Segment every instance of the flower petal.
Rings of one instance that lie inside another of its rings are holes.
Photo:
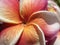
[[[58,15],[60,19],[60,9],[58,5],[53,1],[49,0],[48,3],[48,8],[47,6],[48,10],[48,11],[55,12],[58,14]]]
[[[0,45],[15,45],[15,44],[21,36],[21,35],[23,31],[24,26],[21,24],[19,25],[13,26],[8,28],[4,30],[0,33]]]
[[[57,38],[54,44],[55,45],[60,45],[60,31],[57,35]]]
[[[20,11],[22,18],[24,18],[26,21],[32,13],[37,11],[44,10],[46,10],[44,9],[48,6],[46,6],[47,4],[47,0],[42,1],[44,0],[21,0],[20,3]]]
[[[59,21],[60,23],[59,19],[60,21],[58,14],[54,13],[56,12],[44,11],[38,11],[33,13],[31,13],[33,14],[29,17],[28,22],[36,18],[41,18],[45,19],[48,23],[52,21],[53,18],[55,23],[56,19],[58,23]]]
[[[60,26],[59,21],[56,14],[51,12],[45,11],[47,12],[43,11],[45,12],[41,11],[43,12],[37,12],[33,14],[30,18],[30,23],[34,24],[32,23],[34,23],[38,25],[40,26],[38,27],[42,27],[41,28],[45,34],[45,36],[50,37],[50,38],[55,36],[52,35],[56,35],[56,34],[58,31]]]
[[[18,7],[19,9],[18,3],[19,5],[18,0],[0,0],[0,20],[4,22],[11,23],[20,23],[21,22],[19,18],[19,10]]]
[[[32,25],[27,25],[24,29],[24,31],[21,38],[20,37],[20,42],[19,40],[18,45],[45,45],[45,43],[43,39],[44,39],[43,36],[42,32],[41,31],[40,29],[39,33],[39,35],[37,31],[39,30],[37,29]],[[40,37],[39,38],[39,36],[40,36]]]

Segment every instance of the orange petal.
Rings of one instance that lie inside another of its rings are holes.
[[[22,0],[20,3],[20,12],[22,17],[26,20],[28,19],[31,14],[37,11],[44,10],[46,10],[44,9],[48,6],[46,6],[47,4],[47,0],[42,1],[44,0]]]
[[[40,28],[41,26],[41,28],[45,34],[46,36],[51,37],[52,37],[54,34],[55,36],[58,31],[60,26],[59,21],[55,13],[49,12],[48,11],[44,12],[43,11],[41,12],[37,12],[33,14],[30,18],[30,20],[32,24],[37,24]]]
[[[18,43],[18,45],[45,45],[45,43],[42,32],[41,31],[40,29],[39,33],[39,35],[37,31],[39,30],[37,29],[32,25],[27,25],[24,29],[24,31],[21,38],[20,39]],[[39,38],[39,36],[40,36],[40,37]]]
[[[19,36],[20,38],[23,31],[23,27],[24,28],[22,24],[14,26],[8,28],[4,30],[0,33],[0,45],[15,45],[15,44],[19,38]]]
[[[4,22],[11,23],[20,23],[21,22],[19,18],[19,9],[17,8],[19,8],[18,4],[18,0],[0,0],[0,20]]]

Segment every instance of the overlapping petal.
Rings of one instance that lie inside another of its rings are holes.
[[[42,30],[40,29],[40,32],[39,29],[37,29],[38,28],[32,25],[27,25],[24,29],[23,33],[18,43],[17,43],[18,45],[45,45],[45,37],[44,37],[44,33],[42,33]],[[39,33],[38,32],[39,32]]]
[[[54,12],[58,14],[60,20],[60,9],[58,5],[53,1],[49,0],[51,1],[48,1],[48,11]]]
[[[18,40],[21,36],[24,28],[23,24],[19,24],[21,25],[12,26],[8,28],[3,30],[0,34],[0,45],[15,45]]]
[[[46,36],[51,39],[52,38],[54,37],[59,30],[60,26],[60,24],[59,20],[60,20],[58,16],[55,12],[46,11],[42,11],[40,10],[45,10],[47,6],[47,0],[42,1],[44,0],[20,0],[20,2],[17,0],[0,0],[0,21],[2,21],[8,23],[13,23],[17,24],[22,22],[23,24],[18,24],[20,25],[13,26],[3,30],[2,32],[1,30],[0,37],[0,45],[16,45],[14,44],[19,45],[45,45],[46,41],[45,43],[45,37]],[[21,16],[24,20],[21,21]],[[56,11],[54,9],[53,7],[53,11]],[[23,23],[28,23],[26,24]],[[45,34],[45,36],[43,35]]]
[[[26,21],[32,13],[37,11],[44,10],[46,9],[47,5],[47,0],[42,1],[44,0],[21,0],[20,7],[20,9],[21,17],[25,19]]]
[[[19,15],[19,4],[18,0],[0,0],[0,20],[4,22],[11,23],[20,23],[21,21]]]
[[[30,17],[30,21],[32,24],[36,24],[40,26],[38,27],[42,27],[41,28],[45,34],[45,36],[50,37],[50,38],[55,36],[52,35],[56,35],[56,34],[58,31],[60,26],[58,18],[56,14],[51,12],[45,11],[39,11],[41,12],[37,12],[31,15],[33,16]]]
[[[36,26],[33,25],[30,25],[30,24],[26,26],[24,26],[23,24],[17,25],[16,26],[13,26],[3,30],[3,31],[0,33],[0,45],[15,45],[16,44],[16,45],[45,45],[45,37],[44,37],[44,34],[42,30],[37,28]],[[19,43],[18,40],[19,40]],[[20,39],[20,40],[19,39]],[[17,44],[16,43],[17,43]]]

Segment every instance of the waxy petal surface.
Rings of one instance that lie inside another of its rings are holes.
[[[21,23],[20,25],[12,26],[8,28],[3,30],[0,34],[0,45],[15,45],[19,38],[20,38],[23,31],[24,27]]]
[[[28,19],[31,14],[37,11],[45,10],[45,9],[47,6],[47,0],[42,1],[44,0],[21,0],[20,3],[20,9],[21,17],[25,19],[26,21]]]
[[[21,21],[20,22],[19,11],[19,5],[18,7],[19,3],[18,0],[0,0],[0,20],[4,22],[11,23],[20,23]]]
[[[45,39],[44,41],[43,35],[40,29],[39,34],[38,33],[38,29],[32,25],[29,25],[25,27],[21,38],[20,39],[18,43],[18,45],[45,45]]]
[[[58,14],[59,20],[60,18],[60,9],[58,5],[53,1],[48,1],[48,8],[47,6],[48,10],[49,11],[54,12]]]
[[[45,12],[41,11],[43,12],[37,12],[33,14],[30,18],[31,23],[34,24],[34,23],[38,25],[39,25],[39,28],[40,26],[43,31],[45,35],[46,36],[52,38],[50,37],[55,37],[52,35],[56,35],[56,34],[59,30],[60,24],[59,26],[59,21],[56,15],[57,14],[55,14],[51,12]],[[52,21],[52,19],[53,19],[53,20]]]

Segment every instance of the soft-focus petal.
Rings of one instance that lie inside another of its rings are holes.
[[[58,31],[60,26],[59,21],[55,13],[50,12],[46,11],[41,11],[43,12],[37,12],[33,14],[32,15],[30,18],[31,23],[35,23],[35,24],[39,25],[45,34],[45,36],[50,37],[55,37],[52,35],[56,35],[56,34]]]
[[[32,13],[37,11],[44,10],[45,10],[45,9],[47,6],[47,0],[42,1],[44,0],[21,0],[20,3],[20,9],[21,17],[25,19],[26,21]]]
[[[54,45],[60,45],[60,32],[58,32],[56,41],[55,41]]]
[[[4,22],[11,23],[20,23],[21,21],[20,22],[19,11],[19,5],[18,7],[19,3],[18,0],[0,0],[0,20]]]
[[[48,11],[55,12],[58,14],[58,15],[60,19],[60,9],[58,5],[53,1],[49,0],[51,1],[48,1],[48,8],[47,6],[48,10]]]
[[[53,1],[49,0],[51,1],[48,1],[48,8],[55,8],[53,10],[57,11],[55,12],[60,12],[59,10],[60,10],[58,5]]]
[[[23,33],[23,28],[24,28],[22,24],[14,26],[13,26],[3,30],[0,34],[0,45],[15,45],[15,44],[18,40],[20,36],[21,38],[22,31]]]
[[[40,29],[39,33],[40,31],[39,35],[37,31],[39,30],[37,28],[31,25],[27,25],[24,29],[24,31],[21,38],[20,39],[18,43],[18,45],[45,45],[45,43],[43,39],[44,39],[43,36],[42,32],[41,31]]]

